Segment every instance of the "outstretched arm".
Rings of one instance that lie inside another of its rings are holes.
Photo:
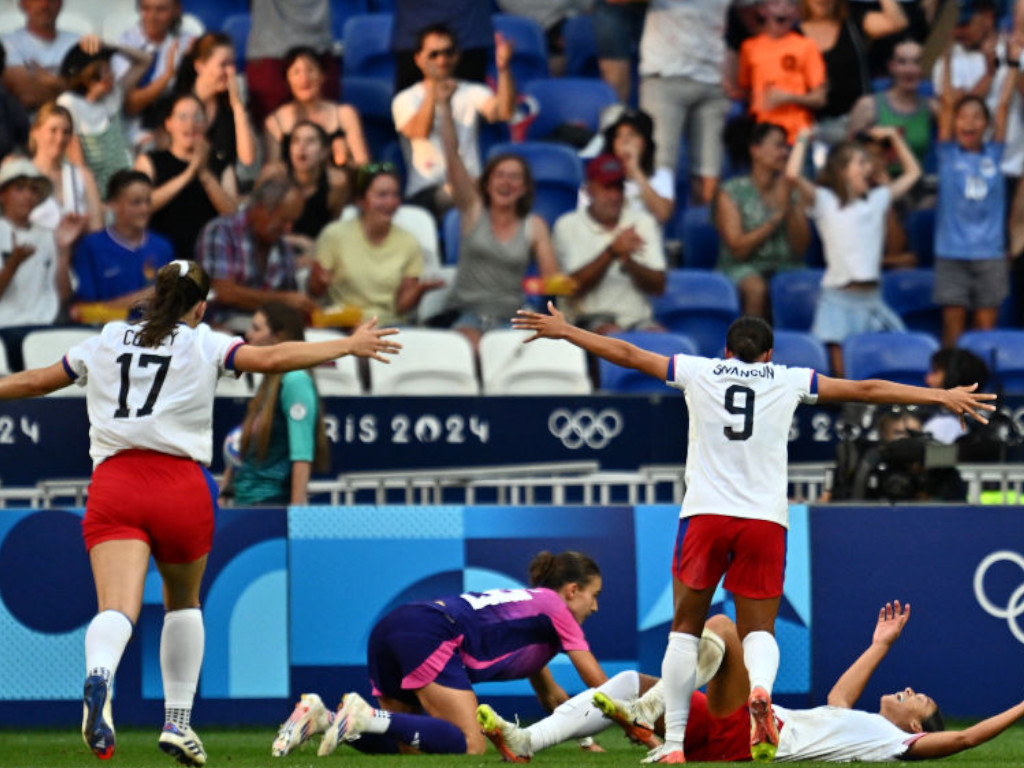
[[[360,326],[348,337],[319,342],[285,342],[270,346],[245,345],[238,348],[234,360],[235,370],[245,372],[276,373],[310,368],[349,354],[375,359],[385,363],[390,362],[385,355],[397,353],[401,348],[400,344],[385,337],[399,333],[395,328],[376,328],[377,319],[373,319]]]
[[[0,400],[19,399],[42,396],[67,386],[73,382],[67,373],[61,360],[47,367],[27,370],[0,378]]]
[[[879,379],[855,380],[837,379],[818,375],[818,402],[858,402],[882,404],[894,404],[940,405],[960,417],[961,425],[966,428],[966,418],[968,414],[984,424],[989,423],[982,412],[995,410],[995,406],[987,402],[995,399],[996,395],[976,392],[977,385],[947,389],[930,388],[905,385]]]
[[[962,731],[944,731],[927,733],[913,742],[906,752],[906,756],[917,759],[942,758],[975,747],[996,737],[1024,716],[1024,700],[1014,706],[997,715],[986,719]]]
[[[588,352],[615,364],[640,371],[663,381],[667,379],[670,358],[642,349],[622,340],[611,338],[586,331],[566,322],[563,314],[549,301],[547,315],[525,310],[519,310],[517,316],[512,319],[513,328],[534,331],[534,335],[529,338],[527,342],[540,338],[564,339]]]
[[[843,674],[837,681],[828,695],[827,703],[832,706],[851,709],[861,695],[867,683],[877,667],[901,633],[910,615],[910,604],[901,607],[901,603],[897,600],[892,603],[888,603],[879,610],[878,619],[871,644]]]

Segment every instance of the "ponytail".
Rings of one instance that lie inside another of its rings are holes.
[[[144,312],[142,328],[136,336],[141,346],[153,348],[159,346],[160,342],[170,333],[187,312],[199,302],[205,300],[210,290],[210,278],[203,268],[196,262],[179,259],[171,262],[160,269],[157,275],[154,297]]]
[[[600,576],[600,571],[596,563],[585,554],[569,550],[556,555],[544,550],[534,557],[528,568],[530,586],[544,587],[556,590],[569,583],[576,583],[583,586],[596,576]]]

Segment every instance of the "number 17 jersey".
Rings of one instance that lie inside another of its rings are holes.
[[[686,490],[682,505],[681,517],[703,514],[712,514],[771,521],[788,528],[788,439],[794,413],[799,404],[817,402],[817,374],[810,368],[791,368],[770,363],[746,363],[736,359],[715,359],[679,354],[671,359],[666,384],[684,392],[689,418],[689,432],[685,474]]]
[[[72,347],[63,358],[64,370],[81,386],[88,384],[86,394],[90,428],[90,455],[95,466],[120,451],[135,448],[190,458],[205,465],[211,463],[213,435],[213,405],[217,379],[232,370],[234,354],[244,342],[239,338],[213,331],[205,323],[192,328],[182,322],[155,347],[139,347],[137,340],[142,325],[114,322],[106,325],[99,334]]]

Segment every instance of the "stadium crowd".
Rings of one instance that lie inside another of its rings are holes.
[[[1016,297],[1024,239],[1024,78],[1019,73],[1024,41],[1024,2],[982,0],[715,0],[699,3],[618,0],[498,1],[251,0],[246,14],[228,3],[139,0],[113,24],[81,1],[65,11],[61,0],[23,0],[1,20],[0,209],[0,330],[12,371],[20,368],[22,338],[34,328],[121,318],[149,296],[158,269],[174,258],[197,259],[213,279],[212,323],[241,333],[259,306],[278,300],[304,313],[309,324],[353,325],[358,318],[455,328],[473,341],[543,295],[554,295],[572,322],[601,333],[679,331],[671,310],[692,301],[710,271],[732,296],[738,310],[811,335],[828,349],[827,368],[842,376],[844,341],[864,331],[928,330],[951,348],[965,330],[1021,326]],[[913,301],[884,290],[887,274],[911,274]],[[785,323],[801,301],[806,322]]]

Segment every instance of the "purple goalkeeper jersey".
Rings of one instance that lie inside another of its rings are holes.
[[[564,601],[555,592],[546,588],[471,592],[440,598],[427,604],[441,607],[456,626],[459,654],[472,682],[528,678],[537,673],[560,651],[590,650],[583,632]]]

